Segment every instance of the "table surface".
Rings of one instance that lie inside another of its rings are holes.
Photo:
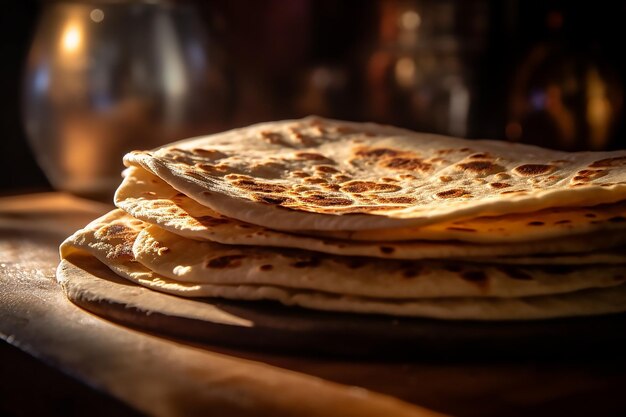
[[[54,396],[56,389],[48,388],[45,395],[39,393],[48,374],[56,372],[83,399],[79,406],[95,411],[114,410],[117,415],[136,415],[136,411],[149,415],[162,416],[223,415],[242,416],[271,415],[282,416],[375,416],[379,415],[412,416],[437,415],[430,411],[459,416],[489,416],[516,415],[551,416],[626,415],[626,400],[621,392],[626,383],[626,355],[587,355],[547,359],[518,358],[514,359],[463,358],[405,357],[361,358],[317,357],[235,349],[168,339],[118,325],[90,314],[68,302],[55,282],[54,273],[58,260],[57,245],[68,235],[111,207],[58,193],[0,197],[0,337],[7,342],[0,351],[0,371],[11,375],[16,384],[0,384],[0,414],[3,406],[3,392],[11,385],[43,401]]]

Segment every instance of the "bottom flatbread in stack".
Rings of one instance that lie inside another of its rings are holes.
[[[85,252],[94,256],[122,277],[152,289],[186,297],[215,297],[246,300],[275,300],[285,304],[332,311],[381,314],[448,319],[497,320],[519,320],[614,313],[624,311],[626,304],[626,289],[623,265],[572,267],[474,265],[470,263],[425,261],[397,261],[358,257],[347,257],[296,250],[235,246],[190,240],[133,218],[120,210],[115,210],[92,223],[69,238],[61,247],[61,257],[68,258],[73,252]]]
[[[358,157],[349,176],[338,173],[328,149],[345,154],[333,141],[339,141],[341,122],[307,119],[244,129],[240,136],[248,139],[255,132],[277,153],[298,151],[295,159],[280,161],[272,156],[261,164],[264,148],[234,150],[229,143],[238,131],[180,143],[156,151],[130,154],[125,161],[128,166],[114,200],[118,208],[70,236],[61,246],[62,259],[83,253],[95,257],[120,276],[149,289],[188,298],[211,297],[238,300],[271,300],[287,305],[327,311],[455,320],[530,320],[618,313],[626,311],[626,205],[620,180],[626,179],[621,155],[568,154],[523,147],[514,152],[495,142],[456,140],[458,149],[430,152],[416,135],[415,153],[407,148],[406,132],[380,128],[388,136],[372,139],[372,125],[363,125],[363,137],[353,137],[358,124],[347,124]],[[336,192],[347,188],[362,205],[351,211],[331,211],[331,205],[346,203]],[[440,168],[453,175],[439,175],[439,186],[418,170],[430,170],[441,161],[453,165],[459,157],[461,164]],[[246,187],[253,194],[241,197],[241,208],[221,181],[230,181]],[[530,189],[492,195],[486,189],[513,187],[515,182],[539,190],[534,198]],[[560,164],[587,164],[594,169],[580,169],[548,178]],[[292,134],[291,142],[284,140],[285,125],[291,135],[299,126],[316,127],[318,136]],[[371,175],[381,175],[379,166],[404,170],[402,174],[386,173],[382,183],[374,184]],[[433,199],[415,200],[422,185],[438,191]],[[399,210],[397,217],[366,213],[371,209]],[[274,171],[285,161],[297,165],[300,171]],[[465,187],[463,193],[448,193],[451,180]],[[530,162],[542,158],[554,165],[549,170]],[[388,224],[394,227],[367,229],[367,219],[378,225]],[[542,186],[561,198],[544,198]],[[416,155],[438,155],[419,164]],[[288,181],[296,182],[288,197],[284,196]],[[404,192],[394,177],[404,181],[407,194],[387,194]],[[297,198],[311,205],[299,209],[294,202]],[[483,198],[477,203],[465,201],[475,195]],[[402,150],[392,149],[395,140],[402,142]],[[436,212],[437,204],[446,209],[445,216]],[[457,166],[473,168],[459,175]],[[510,175],[500,170],[517,165]],[[329,195],[320,194],[319,187],[327,187]],[[232,166],[218,162],[227,159],[234,161]],[[309,171],[315,171],[320,178],[307,176]],[[512,175],[535,176],[516,180]],[[599,177],[611,182],[594,184]],[[372,157],[387,157],[378,164]],[[325,143],[325,133],[335,134]],[[270,228],[271,212],[276,216]]]

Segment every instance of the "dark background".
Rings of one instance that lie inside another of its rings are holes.
[[[207,133],[264,120],[297,117],[312,113],[339,118],[385,122],[425,131],[456,134],[437,122],[437,102],[432,102],[427,110],[413,111],[407,95],[388,80],[389,68],[378,84],[371,82],[368,70],[372,58],[378,51],[392,61],[404,52],[394,49],[394,34],[385,29],[385,14],[398,5],[415,4],[424,14],[422,25],[427,24],[428,11],[437,7],[437,1],[397,2],[392,1],[268,0],[220,0],[194,2],[208,27],[212,47],[217,49],[215,64],[221,74],[219,102],[207,112],[207,118],[214,121]],[[465,79],[470,101],[467,123],[460,135],[473,138],[515,139],[551,147],[578,150],[591,149],[584,114],[586,98],[582,92],[573,93],[563,102],[571,109],[576,121],[573,145],[563,146],[558,128],[544,111],[519,110],[520,103],[532,102],[535,92],[548,91],[546,85],[562,83],[568,77],[582,83],[589,67],[598,68],[607,83],[614,117],[602,149],[625,149],[623,111],[625,1],[559,1],[467,0],[443,2],[455,20],[446,33],[430,32],[434,38],[451,35],[457,42],[455,71]],[[0,14],[0,37],[2,62],[0,78],[0,194],[46,189],[50,186],[31,155],[21,123],[20,94],[23,65],[44,3],[33,0],[3,2]],[[309,88],[320,80],[324,81],[323,102]],[[532,64],[530,57],[538,50],[548,51],[541,62]],[[412,52],[416,57],[425,52],[423,48]],[[430,87],[421,85],[420,95]]]
[[[22,70],[41,7],[40,2],[33,0],[4,2],[0,16],[0,51],[2,58],[0,81],[0,130],[1,134],[0,143],[0,190],[5,192],[22,190],[27,191],[48,186],[43,174],[36,164],[29,149],[21,123],[20,100],[20,86]]]

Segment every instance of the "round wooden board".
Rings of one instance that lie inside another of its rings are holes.
[[[81,307],[107,319],[159,333],[211,344],[310,353],[353,356],[390,355],[396,357],[423,354],[446,357],[456,356],[523,357],[588,355],[592,352],[600,352],[604,355],[622,352],[626,346],[626,314],[594,317],[511,322],[446,321],[438,320],[323,312],[283,306],[272,302],[238,302],[214,299],[187,299],[153,291],[122,279],[93,257],[75,256],[60,263],[56,276],[69,299]]]

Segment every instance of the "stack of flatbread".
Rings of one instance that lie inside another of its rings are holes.
[[[136,151],[125,155],[123,180],[115,196],[116,209],[70,236],[61,247],[62,258],[81,251],[94,256],[122,277],[153,290],[188,297],[216,297],[241,300],[274,300],[284,304],[331,311],[449,319],[520,320],[626,312],[626,151],[599,153],[567,153],[507,142],[461,139],[417,133],[389,126],[344,122],[311,117],[299,120],[266,123],[175,143],[152,151]]]

